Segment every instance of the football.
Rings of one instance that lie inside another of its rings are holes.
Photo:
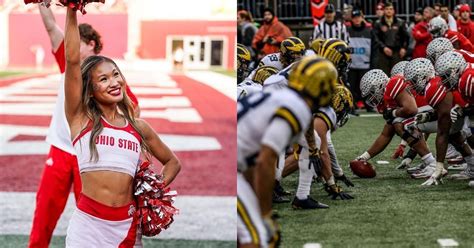
[[[350,162],[350,167],[353,173],[354,174],[359,177],[362,178],[372,178],[376,176],[376,172],[375,169],[369,162],[365,161],[354,160]]]

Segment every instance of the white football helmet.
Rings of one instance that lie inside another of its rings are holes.
[[[424,58],[416,58],[408,63],[404,71],[405,79],[411,82],[412,87],[415,89],[418,94],[424,94],[424,89],[429,80],[435,76],[435,70],[433,65],[428,59]]]
[[[404,69],[405,67],[408,63],[408,61],[401,61],[399,62],[393,66],[392,71],[391,69],[390,76],[392,77],[397,75],[404,76]]]
[[[361,80],[360,85],[362,97],[366,99],[366,103],[370,106],[375,108],[383,101],[384,88],[387,83],[389,79],[387,75],[383,71],[379,69],[373,69],[364,74]]]
[[[438,58],[435,64],[435,68],[436,74],[442,78],[442,82],[448,89],[452,89],[457,87],[459,79],[462,73],[468,64],[460,53],[454,51],[450,51],[445,53]]]
[[[446,38],[442,37],[440,37],[431,41],[428,45],[426,50],[427,54],[427,58],[433,63],[435,63],[438,57],[446,52],[455,50],[450,40]]]
[[[445,20],[441,17],[439,16],[432,19],[431,19],[428,25],[428,31],[432,34],[433,38],[435,38],[442,37],[447,31],[449,27]]]

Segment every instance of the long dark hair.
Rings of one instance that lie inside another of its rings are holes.
[[[81,67],[82,81],[83,85],[82,92],[81,103],[83,110],[86,115],[92,122],[91,138],[90,139],[89,146],[91,153],[90,160],[98,161],[98,153],[95,141],[96,139],[103,129],[103,126],[101,120],[102,112],[95,98],[91,96],[93,91],[92,72],[99,64],[106,62],[113,64],[126,84],[125,78],[119,68],[113,60],[104,56],[95,55],[87,58],[82,62]],[[137,127],[137,123],[135,117],[135,110],[132,102],[126,93],[126,90],[122,90],[123,94],[123,100],[117,104],[118,110],[139,134],[141,138],[141,149],[146,155],[150,151],[148,146],[145,141],[141,130]]]

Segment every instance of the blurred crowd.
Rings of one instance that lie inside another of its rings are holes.
[[[374,111],[369,107],[365,105],[361,98],[359,82],[363,75],[370,69],[380,69],[389,75],[393,66],[401,61],[422,57],[426,57],[426,49],[431,40],[436,37],[437,30],[430,29],[430,21],[436,17],[442,18],[449,26],[448,32],[454,32],[459,39],[459,48],[470,47],[467,43],[474,44],[474,24],[471,19],[471,7],[466,4],[457,5],[452,9],[440,3],[436,3],[432,6],[426,6],[417,8],[414,16],[409,23],[404,19],[397,17],[397,11],[391,2],[381,2],[375,7],[376,19],[367,21],[362,10],[357,6],[345,5],[341,15],[334,5],[328,4],[325,9],[324,17],[314,29],[312,37],[309,41],[307,47],[316,39],[338,38],[346,42],[350,46],[352,62],[349,67],[347,82],[357,103],[357,108],[365,108],[369,111]],[[250,67],[255,67],[264,56],[279,51],[281,42],[288,37],[294,36],[291,30],[283,23],[279,21],[272,9],[266,8],[263,12],[263,19],[262,23],[255,22],[251,13],[245,10],[240,10],[237,15],[238,25],[237,39],[239,43],[247,47],[251,53],[253,62]],[[443,35],[446,30],[442,30]]]

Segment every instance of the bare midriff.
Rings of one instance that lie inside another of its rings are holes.
[[[129,175],[125,173],[110,171],[93,171],[89,172],[85,172],[81,173],[82,187],[82,193],[90,198],[107,206],[114,207],[121,207],[133,201],[133,178]]]

